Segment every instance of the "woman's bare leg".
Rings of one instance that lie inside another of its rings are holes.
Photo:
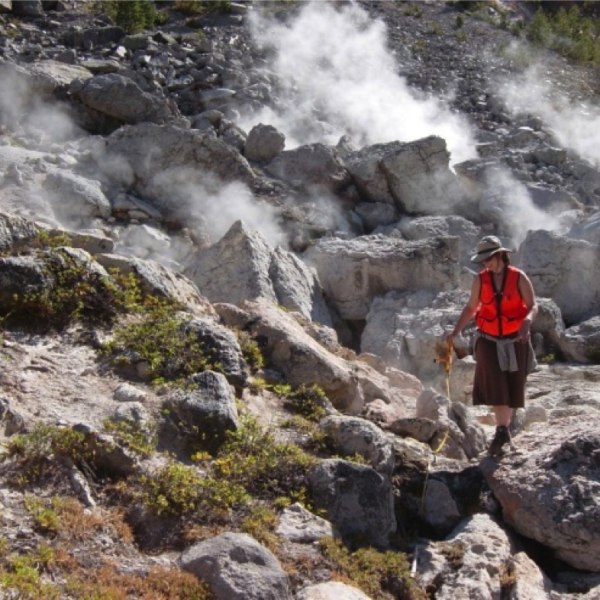
[[[508,427],[512,418],[513,410],[512,408],[504,405],[492,406],[494,411],[496,424],[498,426],[504,426]]]

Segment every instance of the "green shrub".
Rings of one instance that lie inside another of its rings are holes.
[[[361,548],[352,553],[339,539],[326,538],[320,542],[320,550],[325,557],[332,562],[335,570],[345,577],[351,580],[352,584],[359,588],[372,598],[385,598],[390,596],[399,600],[427,600],[428,596],[415,582],[410,576],[410,567],[405,555],[396,551],[379,552],[373,548]]]
[[[192,15],[201,15],[215,13],[231,12],[231,2],[228,0],[175,0],[175,9],[185,14]]]
[[[307,494],[306,485],[307,472],[316,464],[316,459],[306,453],[299,447],[293,444],[277,442],[271,432],[261,427],[255,419],[246,416],[241,427],[236,432],[228,432],[228,439],[221,448],[213,464],[212,475],[217,479],[223,479],[241,486],[250,494],[255,497],[272,500],[281,497],[287,497],[295,501],[306,501]]]
[[[41,543],[36,550],[22,554],[9,556],[0,569],[0,588],[8,592],[11,598],[17,598],[25,600],[59,600],[61,596],[60,591],[56,585],[42,582],[40,572],[44,571],[51,572],[54,565],[54,554],[51,548],[45,543]]]
[[[204,477],[200,475],[196,468],[187,466],[176,462],[172,462],[152,476],[148,475],[142,476],[139,481],[141,488],[136,494],[146,507],[156,514],[182,516],[198,513],[214,518],[230,512],[235,508],[247,502],[249,498],[243,487],[226,479],[216,479],[210,476]]]
[[[320,422],[326,415],[326,411],[324,407],[327,400],[326,394],[318,385],[314,384],[308,387],[302,384],[295,390],[291,390],[285,394],[284,406],[312,422]]]
[[[593,19],[584,15],[576,4],[567,11],[563,6],[553,14],[548,14],[540,7],[536,12],[527,29],[527,37],[534,44],[554,50],[572,59],[584,62],[600,62],[600,26],[597,19]]]
[[[122,293],[109,277],[104,277],[92,268],[90,264],[76,254],[71,254],[67,249],[59,248],[51,251],[40,251],[37,255],[43,262],[43,270],[46,280],[43,289],[13,296],[12,301],[4,302],[2,309],[7,316],[10,312],[10,320],[55,329],[61,329],[78,320],[96,323],[110,322],[116,315],[122,303]]]
[[[244,358],[253,373],[261,369],[265,366],[265,360],[259,345],[251,334],[245,331],[237,330],[236,335]]]
[[[186,331],[185,325],[192,317],[176,311],[174,305],[157,300],[146,312],[115,328],[113,339],[104,345],[102,350],[116,366],[145,361],[149,368],[151,381],[156,384],[172,383],[179,384],[192,375],[207,370],[222,371],[221,366],[215,358],[215,350],[209,350],[200,342],[192,331]]]
[[[104,8],[117,26],[121,27],[129,34],[137,33],[154,25],[156,18],[156,12],[153,0],[129,0],[125,1],[113,0],[108,0],[104,2]]]
[[[156,451],[157,444],[156,427],[154,424],[146,426],[144,430],[137,428],[129,422],[109,418],[103,421],[103,428],[110,434],[114,436],[119,444],[124,445],[143,457],[147,457]]]

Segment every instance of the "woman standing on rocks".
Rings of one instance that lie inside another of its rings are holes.
[[[527,377],[535,365],[535,358],[530,339],[530,327],[538,312],[538,306],[531,281],[524,272],[510,265],[510,250],[503,247],[500,239],[494,236],[486,236],[478,242],[476,252],[471,258],[471,262],[480,264],[485,268],[474,278],[469,299],[447,341],[451,344],[474,315],[477,328],[474,338],[474,354],[476,361],[473,389],[473,405],[487,405],[493,407],[496,424],[496,431],[487,453],[496,457],[503,455],[503,446],[511,442],[509,426],[514,410],[524,406],[525,386]]]

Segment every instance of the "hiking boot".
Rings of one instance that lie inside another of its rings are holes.
[[[508,443],[508,445],[512,443],[510,434],[508,428],[505,426],[498,426],[495,433],[494,437],[488,449],[488,454],[491,456],[500,456],[504,454],[503,446]]]

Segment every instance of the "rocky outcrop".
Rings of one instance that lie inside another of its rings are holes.
[[[291,385],[295,386],[316,384],[324,390],[335,408],[352,415],[358,415],[371,400],[380,399],[405,411],[414,392],[421,391],[409,377],[404,380],[406,385],[405,396],[400,396],[392,378],[378,372],[364,363],[347,360],[328,351],[305,332],[295,319],[268,302],[262,301],[246,302],[243,307],[249,314],[250,331],[261,341],[272,366],[280,372]],[[380,385],[373,385],[373,381]]]
[[[346,162],[354,182],[365,198],[372,202],[381,202],[395,205],[401,213],[415,214],[424,213],[434,214],[445,213],[455,213],[464,195],[456,179],[449,169],[449,153],[447,152],[445,140],[436,136],[431,136],[415,142],[405,143],[395,142],[367,147],[347,157]]]
[[[280,153],[269,163],[266,169],[268,173],[289,183],[292,187],[302,189],[310,193],[315,193],[327,191],[334,192],[341,190],[350,183],[350,177],[344,163],[337,154],[336,150],[321,144],[304,145],[294,150],[287,150]]]
[[[581,240],[572,239],[542,230],[538,230],[528,234],[520,250],[520,265],[529,276],[538,295],[553,299],[560,308],[563,318],[571,324],[577,323],[596,315],[600,301],[600,286],[596,281],[588,277],[589,269],[597,263],[600,250],[597,245]]]
[[[83,13],[80,2],[0,2],[0,209],[38,222],[0,216],[1,309],[0,397],[2,475],[20,462],[6,454],[6,443],[42,422],[85,436],[95,459],[61,461],[48,482],[36,483],[42,503],[57,493],[78,496],[91,520],[103,515],[102,536],[94,529],[70,556],[91,572],[109,556],[128,558],[121,572],[149,575],[157,565],[173,565],[174,550],[201,537],[179,565],[204,579],[218,598],[364,598],[364,592],[332,580],[335,564],[321,555],[316,541],[340,531],[343,541],[395,547],[394,528],[420,536],[419,549],[410,555],[430,597],[549,600],[597,600],[598,576],[572,569],[598,570],[596,423],[600,410],[598,359],[598,290],[592,277],[597,261],[600,174],[592,144],[576,146],[547,108],[524,107],[526,86],[511,101],[498,82],[518,79],[522,65],[508,21],[524,4],[485,5],[485,19],[458,11],[465,4],[358,2],[300,6],[262,16],[263,3],[231,3],[231,12],[187,18],[168,3],[154,4],[169,23],[129,36],[106,15]],[[140,507],[140,496],[126,509],[135,527],[136,544],[118,538],[104,514],[104,477],[153,477],[166,463],[202,479],[217,457],[191,465],[185,442],[221,441],[241,424],[238,412],[251,414],[293,450],[328,456],[332,451],[362,461],[325,459],[311,475],[313,506],[328,517],[323,520],[295,504],[280,512],[288,496],[256,499],[215,526],[225,529],[253,528],[256,516],[269,522],[259,531],[278,558],[252,539],[230,531],[210,540],[212,523],[182,530],[175,515],[152,515]],[[469,328],[459,340],[447,388],[438,344],[458,317],[473,277],[470,251],[480,235],[499,234],[531,277],[542,305],[532,339],[542,366],[529,376],[526,408],[517,412],[511,428],[523,451],[497,462],[480,459],[494,415],[485,407],[468,407],[474,366]],[[149,364],[134,357],[136,369],[116,371],[95,351],[108,332],[79,324],[47,335],[6,325],[15,295],[48,294],[55,284],[47,260],[76,266],[97,294],[133,273],[142,301],[157,296],[177,304],[182,334],[210,349],[223,373],[197,373],[179,390],[148,385]],[[299,95],[316,76],[293,79],[280,70],[279,32],[293,32],[308,10],[327,14],[326,36],[337,43],[317,60],[319,75],[347,54],[334,34],[350,16],[354,61],[306,102]],[[0,488],[0,501],[9,557],[66,538],[47,535],[34,520],[31,498],[17,487],[22,472]],[[571,117],[586,103],[585,128],[595,132],[593,72],[545,52],[544,79],[560,73],[549,104],[568,106]],[[282,392],[315,383],[328,394],[318,404],[327,414],[314,440],[310,424],[290,413]],[[544,555],[571,563],[571,573],[543,571],[520,549],[524,536],[535,539]],[[243,358],[241,341],[250,339],[269,362],[253,374]],[[411,119],[427,114],[427,132],[401,120],[397,107]],[[61,587],[64,575],[58,562],[44,584]],[[162,450],[182,452],[169,458],[151,449],[157,429]],[[376,95],[369,91],[369,75],[382,69]],[[391,102],[381,93],[386,79],[396,84]],[[574,105],[559,96],[570,85],[577,92]],[[363,95],[345,87],[357,74]],[[300,106],[303,120],[288,123]],[[323,433],[329,446],[313,447]],[[109,421],[119,433],[106,435]]]
[[[97,166],[110,184],[124,187],[151,202],[169,220],[184,219],[194,213],[191,209],[191,190],[195,185],[202,189],[215,187],[215,179],[225,182],[237,180],[248,182],[255,177],[246,159],[224,142],[197,131],[186,130],[170,125],[160,125],[144,122],[139,124],[126,126],[116,131],[94,150],[94,158]]]
[[[422,562],[418,569],[425,583],[435,589],[436,598],[447,600],[455,598],[456,590],[460,588],[467,597],[479,600],[500,598],[503,580],[510,568],[512,553],[512,542],[508,534],[496,520],[484,514],[478,514],[464,521],[442,542],[428,543],[419,553]]]
[[[321,291],[319,283],[314,274],[295,255],[280,248],[272,248],[260,233],[251,230],[241,221],[237,221],[230,229],[226,235],[209,249],[200,253],[186,272],[211,302],[228,302],[240,305],[247,301],[263,298],[280,305],[289,310],[297,311],[308,319],[327,325],[331,325],[331,319]]]
[[[351,320],[365,320],[374,299],[391,291],[410,291],[425,290],[439,291],[452,289],[458,285],[459,269],[457,262],[458,256],[458,238],[431,238],[424,240],[407,242],[380,236],[364,236],[348,241],[337,239],[321,239],[305,253],[304,259],[310,264],[314,265],[327,297],[343,318]]]
[[[114,73],[99,75],[71,85],[69,92],[72,97],[77,99],[90,108],[115,119],[120,122],[130,124],[146,122],[162,124],[179,116],[178,111],[168,104],[167,98],[161,98],[143,91],[136,83],[127,77]]]
[[[592,571],[600,571],[600,536],[599,469],[600,441],[595,423],[583,423],[578,419],[567,419],[556,423],[552,428],[542,425],[534,426],[530,432],[523,433],[519,439],[519,452],[508,456],[500,465],[491,461],[481,465],[490,486],[501,505],[504,519],[520,533],[538,541],[554,551],[557,557],[577,568]],[[545,433],[541,438],[538,433],[540,426]]]

